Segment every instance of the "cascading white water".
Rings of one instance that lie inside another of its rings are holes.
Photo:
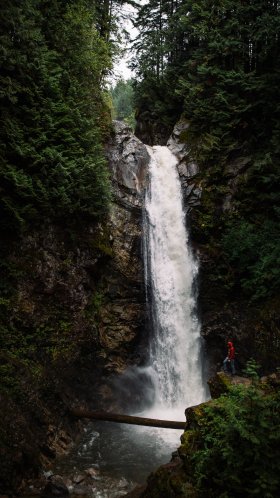
[[[156,398],[153,413],[160,412],[161,417],[170,412],[184,418],[184,411],[187,406],[199,404],[207,399],[207,391],[203,380],[201,350],[200,326],[196,313],[196,307],[194,291],[194,280],[197,274],[198,266],[189,246],[182,200],[180,179],[176,168],[177,160],[167,147],[155,146],[147,148],[151,157],[149,168],[150,183],[147,190],[145,206],[146,212],[144,224],[146,261],[146,277],[149,288],[150,304],[153,326],[153,337],[150,348],[150,365],[154,373],[155,393]]]

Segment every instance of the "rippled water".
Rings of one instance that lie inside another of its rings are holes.
[[[162,464],[170,461],[172,452],[176,450],[180,443],[181,430],[165,429],[135,426],[124,424],[118,424],[110,422],[94,422],[87,427],[78,445],[72,450],[68,456],[58,460],[54,470],[58,474],[64,476],[82,471],[95,466],[100,469],[100,479],[94,482],[91,496],[102,498],[111,498],[124,495],[138,484],[143,484],[150,473]]]

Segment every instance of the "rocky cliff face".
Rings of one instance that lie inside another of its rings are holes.
[[[207,171],[200,171],[198,166],[191,158],[187,140],[187,131],[190,124],[185,120],[181,120],[176,125],[168,141],[168,146],[179,159],[178,171],[180,175],[188,220],[191,229],[193,245],[198,254],[200,262],[199,291],[199,308],[202,325],[202,334],[205,339],[206,351],[209,362],[209,374],[213,375],[221,366],[222,360],[226,353],[226,343],[230,339],[235,342],[237,353],[237,366],[240,372],[251,357],[261,364],[265,373],[277,368],[279,351],[279,305],[277,299],[259,303],[250,303],[248,298],[240,292],[238,287],[229,288],[225,276],[232,271],[227,261],[222,258],[219,245],[223,232],[217,221],[235,211],[236,199],[240,187],[246,178],[248,167],[252,158],[243,156],[234,158],[225,165],[223,173],[223,186],[215,185],[215,172]],[[214,218],[216,228],[211,227]]]
[[[111,372],[122,372],[130,362],[137,363],[139,354],[136,347],[141,341],[145,316],[145,307],[144,274],[141,250],[142,234],[142,215],[143,199],[149,155],[146,148],[132,133],[130,128],[121,122],[115,122],[115,134],[107,150],[108,161],[112,174],[114,200],[106,229],[110,235],[112,256],[102,277],[102,284],[104,300],[100,313],[99,332],[100,341],[106,361],[106,369]]]
[[[199,166],[191,159],[187,145],[184,139],[185,133],[189,126],[189,123],[185,120],[181,120],[175,125],[172,133],[167,142],[168,148],[175,154],[179,161],[178,164],[178,170],[182,186],[186,212],[190,213],[192,209],[199,206],[202,191],[200,183],[198,182],[196,178],[199,172]]]
[[[149,110],[145,109],[135,114],[137,122],[136,125],[135,134],[143,143],[151,146],[154,145],[165,145],[172,130],[172,125],[164,124],[162,122],[159,118],[154,115],[151,115]]]
[[[79,425],[66,414],[71,405],[86,403],[94,408],[111,403],[110,377],[122,372],[128,365],[140,361],[136,347],[141,341],[145,316],[143,274],[141,251],[141,223],[142,201],[149,156],[146,149],[125,125],[116,122],[114,133],[106,151],[112,178],[114,196],[110,213],[104,222],[96,224],[86,221],[77,225],[66,222],[64,226],[55,226],[47,220],[43,226],[22,236],[21,240],[10,239],[5,242],[8,252],[6,267],[13,290],[0,309],[5,329],[1,335],[1,380],[3,388],[0,407],[1,424],[0,429],[0,492],[9,492],[17,487],[23,475],[38,471],[40,465],[47,465],[56,455],[65,451],[79,430]]]
[[[142,205],[149,157],[145,147],[124,123],[115,123],[115,131],[106,149],[113,187],[113,200],[111,210],[106,220],[98,224],[85,221],[80,224],[53,225],[46,220],[45,225],[23,236],[20,241],[10,238],[4,241],[8,254],[5,266],[14,290],[0,305],[1,319],[5,326],[0,335],[2,351],[0,355],[1,382],[4,388],[1,394],[0,415],[2,422],[0,426],[0,492],[6,493],[17,487],[24,473],[37,472],[41,465],[48,465],[56,455],[65,452],[81,427],[66,414],[71,405],[85,403],[93,408],[116,405],[111,388],[113,380],[129,366],[141,362],[145,348],[145,303],[141,246],[141,227]],[[238,353],[238,366],[240,370],[250,356],[272,368],[277,361],[278,319],[276,304],[258,309],[248,305],[242,296],[227,291],[221,282],[217,268],[219,256],[212,241],[203,235],[209,185],[196,164],[191,160],[185,138],[188,123],[181,121],[175,128],[167,144],[179,159],[179,170],[195,249],[199,254],[201,264],[199,294],[201,322],[211,372],[218,370],[225,355],[225,344],[229,337],[234,340]],[[226,171],[229,187],[216,206],[219,213],[234,209],[235,196],[239,182],[245,174],[249,158],[242,158],[238,164],[228,164]]]

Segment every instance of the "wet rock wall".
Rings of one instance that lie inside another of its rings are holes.
[[[17,241],[11,236],[5,240],[7,252],[7,265],[13,272],[13,292],[5,304],[6,338],[10,348],[3,347],[0,357],[2,372],[5,376],[5,389],[1,395],[0,412],[0,493],[16,493],[24,476],[36,476],[44,468],[48,468],[56,456],[67,451],[83,427],[68,414],[72,406],[85,404],[93,408],[110,406],[112,401],[111,378],[124,371],[127,366],[141,361],[141,352],[137,346],[142,342],[145,318],[145,298],[141,249],[142,200],[149,157],[145,147],[133,135],[130,129],[121,123],[115,123],[115,130],[106,150],[112,180],[113,198],[110,214],[100,223],[82,219],[78,225],[65,220],[65,224],[55,225],[46,219],[44,225],[26,233]]]

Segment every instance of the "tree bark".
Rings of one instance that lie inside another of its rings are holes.
[[[186,424],[185,422],[165,420],[153,419],[134,416],[118,414],[108,412],[98,411],[89,411],[85,409],[74,408],[69,412],[74,416],[80,418],[85,418],[106,421],[136,425],[155,427],[164,428],[176,429],[180,429],[184,430]]]

